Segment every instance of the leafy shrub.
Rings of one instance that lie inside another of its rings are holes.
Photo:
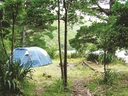
[[[113,84],[113,83],[118,81],[118,78],[119,74],[115,71],[111,71],[109,68],[106,73],[106,75],[107,81],[106,79],[105,83],[110,85]]]
[[[2,52],[4,50],[0,50],[0,54],[1,52],[0,56],[0,63],[2,64],[6,63],[7,57],[4,52]]]
[[[95,60],[101,63],[104,63],[104,55],[103,53],[97,54],[92,53],[88,53],[86,57],[87,60],[92,61],[94,62]],[[106,56],[106,62],[105,63],[108,64],[113,62],[118,59],[117,58],[114,54],[107,53]]]
[[[1,66],[5,69],[3,71],[2,69],[2,74],[0,74],[0,92],[3,94],[10,94],[8,93],[15,94],[22,94],[23,89],[21,84],[19,83],[22,82],[28,77],[31,78],[31,73],[32,71],[31,66],[28,67],[27,65],[26,67],[20,66],[20,62],[14,62],[14,63],[3,65],[5,66]],[[28,75],[29,73],[30,75]]]
[[[95,60],[98,61],[99,55],[91,53],[89,53],[86,58],[88,61],[93,61],[94,63]]]
[[[28,78],[27,74],[31,74],[32,71],[31,66],[32,68],[32,64],[27,64],[29,63],[21,65],[20,66],[20,62],[18,61],[16,62],[15,62],[9,65],[9,67],[7,67],[7,70],[10,72],[12,72],[12,76],[11,74],[12,77],[18,79],[16,80],[21,81],[24,80],[27,76]],[[15,74],[16,73],[18,74]],[[31,78],[31,77],[30,76],[30,78]]]
[[[113,62],[118,58],[114,55],[109,53],[107,54],[106,55],[106,62],[105,63],[108,64]],[[104,58],[104,54],[99,55],[99,59],[98,57],[99,61],[99,62],[104,63]]]
[[[59,50],[55,47],[51,47],[47,48],[47,51],[51,58],[54,59],[59,57],[59,53],[56,51]]]
[[[71,53],[71,58],[76,58],[80,57],[80,54],[75,52],[76,53]]]

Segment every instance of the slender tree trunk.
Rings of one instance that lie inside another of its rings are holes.
[[[22,47],[24,47],[25,43],[25,35],[26,31],[26,27],[25,25],[22,33]]]
[[[12,38],[11,51],[11,63],[13,63],[13,59],[14,55],[13,57],[14,44],[14,33],[15,21],[15,17],[13,12],[13,14],[12,18],[13,16],[12,21],[13,21],[12,24],[13,22],[12,27]]]
[[[104,61],[103,59],[104,67],[104,81],[106,84],[107,81],[107,77],[108,79],[107,74],[107,60],[106,62],[107,49],[106,48],[108,47],[104,47]],[[105,37],[105,41],[104,44],[106,44],[107,42]],[[106,45],[104,45],[104,46],[105,46]]]
[[[66,89],[67,85],[67,12],[68,14],[67,6],[65,5],[67,5],[65,0],[64,1],[65,17],[64,19],[65,23],[65,29],[64,42],[64,46],[65,44],[64,49],[64,85]]]
[[[62,59],[61,48],[60,35],[60,0],[58,0],[58,39],[59,51],[60,63],[61,71],[61,75],[62,81],[64,77],[63,72],[63,64]]]
[[[107,70],[106,57],[106,50],[104,50],[104,82],[107,82]]]

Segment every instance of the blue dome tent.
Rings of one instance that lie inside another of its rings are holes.
[[[49,55],[48,54],[44,49],[37,47],[24,47],[22,48],[15,48],[14,51],[14,61],[16,61],[20,60],[21,64],[21,65],[26,64],[32,64],[32,67],[41,66],[49,64],[53,63],[52,62]]]

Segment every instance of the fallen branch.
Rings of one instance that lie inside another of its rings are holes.
[[[92,70],[94,71],[98,71],[96,70],[90,66],[89,67],[89,63],[88,65],[84,60],[83,64],[84,64]]]

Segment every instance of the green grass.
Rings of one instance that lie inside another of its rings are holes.
[[[70,93],[71,92],[71,88],[68,88],[68,89],[65,93],[63,85],[62,80],[58,80],[60,79],[56,80],[53,82],[54,83],[49,86],[48,85],[43,93],[42,91],[42,96],[64,96]],[[70,85],[70,84],[69,83],[69,85]]]
[[[128,84],[127,86],[128,82],[128,72],[119,72],[121,73],[116,72],[118,73],[110,73],[114,76],[112,78],[116,77],[116,79],[112,79],[110,77],[110,80],[114,80],[110,82],[112,82],[112,84],[108,84],[107,82],[107,84],[103,82],[103,75],[101,73],[97,73],[93,75],[91,79],[86,82],[85,85],[86,86],[92,91],[90,92],[94,94],[93,95],[99,96],[103,95],[104,96],[127,96],[128,94],[128,90],[127,92],[128,88]],[[114,74],[116,74],[115,76]]]
[[[83,60],[79,58],[74,58],[76,59],[68,59],[68,65],[67,69],[69,89],[66,93],[62,90],[63,88],[61,80],[61,73],[59,65],[59,59],[53,60],[53,64],[50,64],[50,65],[33,68],[35,70],[33,74],[33,80],[32,80],[28,83],[26,83],[23,85],[27,87],[24,87],[24,91],[26,95],[27,96],[69,96],[70,93],[72,88],[73,82],[74,80],[78,80],[82,79],[85,80],[85,86],[89,88],[91,92],[98,96],[99,96],[102,94],[104,96],[127,96],[128,94],[127,90],[128,90],[128,75],[127,69],[128,71],[128,67],[127,65],[119,64],[111,64],[110,67],[112,70],[111,76],[113,77],[109,80],[113,82],[112,83],[106,84],[103,82],[103,73],[92,71],[91,69],[84,65],[80,64]],[[101,65],[91,65],[95,68],[99,69],[103,66]],[[116,77],[115,79],[114,76]]]
[[[27,96],[33,96],[33,94],[36,94],[34,92],[36,85],[33,81],[33,80],[28,81],[30,82],[21,82],[24,90],[23,91],[24,95]]]
[[[118,63],[116,64],[110,65],[110,68],[114,70],[123,71],[127,71],[128,69],[128,65],[126,64],[122,64]]]
[[[60,93],[60,96],[62,96],[63,93],[64,95],[65,96],[65,94],[69,94],[72,84],[73,81],[72,80],[73,78],[76,79],[84,78],[86,74],[89,70],[85,65],[83,68],[82,68],[79,63],[82,60],[78,58],[74,59],[68,59],[68,66],[67,71],[68,69],[67,75],[68,73],[68,80],[69,90],[68,92],[64,92],[60,89],[62,88],[62,85],[60,81],[61,77],[61,72],[59,64],[59,60],[58,59],[52,60],[53,64],[52,64],[45,66],[44,66],[33,68],[34,69],[33,76],[32,74],[33,79],[34,80],[30,81],[30,85],[26,87],[29,89],[23,89],[27,92],[24,94],[27,94],[32,93],[29,95],[26,96],[32,96],[30,95],[33,94],[35,96],[42,96],[43,93],[43,96],[56,96],[57,93],[57,96],[59,96]],[[61,91],[58,91],[56,90],[60,90]],[[77,65],[77,67],[74,66]],[[43,75],[44,74],[46,75]],[[51,77],[48,77],[49,76]]]

